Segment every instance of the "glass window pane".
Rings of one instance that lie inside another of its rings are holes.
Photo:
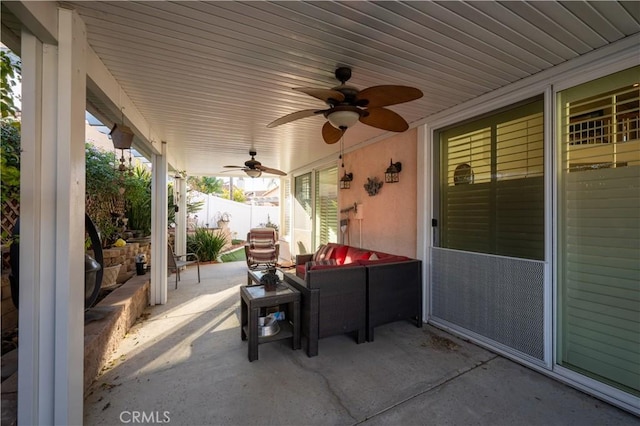
[[[294,190],[295,199],[293,209],[294,222],[293,235],[293,240],[295,245],[293,249],[295,253],[300,254],[310,253],[313,251],[312,242],[312,212],[311,173],[307,173],[303,175],[295,177]]]
[[[338,213],[337,209],[338,171],[338,167],[332,167],[327,169],[316,172],[316,195],[315,206],[316,210],[315,219],[315,237],[316,247],[329,242],[337,242],[338,234]]]
[[[540,260],[544,259],[544,155],[543,100],[536,100],[524,105],[514,106],[496,114],[440,132],[442,171],[441,183],[440,247]]]
[[[558,280],[559,301],[558,360],[559,364],[636,395],[640,395],[640,147],[638,135],[640,89],[639,85],[640,66],[561,92],[558,99],[559,127],[558,132],[560,167],[558,197]]]

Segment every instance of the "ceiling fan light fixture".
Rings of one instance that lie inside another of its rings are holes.
[[[331,125],[336,128],[341,130],[346,129],[351,127],[358,122],[360,117],[360,113],[356,111],[352,110],[338,110],[330,113],[327,117]]]
[[[245,173],[252,178],[260,177],[262,173],[260,170],[254,169],[247,169],[249,170],[245,170]]]

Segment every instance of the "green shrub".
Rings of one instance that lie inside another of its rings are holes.
[[[227,243],[227,238],[221,231],[215,230],[210,230],[203,228],[197,228],[194,234],[187,235],[187,251],[196,253],[198,256],[200,261],[216,261],[221,251]]]
[[[1,138],[2,142],[1,144],[0,167],[2,179],[2,187],[0,193],[1,200],[3,204],[6,202],[14,199],[19,201],[20,189],[20,123],[16,121],[6,120],[3,119],[0,123]]]
[[[139,164],[133,169],[132,173],[125,178],[125,190],[124,195],[126,212],[126,216],[129,220],[128,225],[128,229],[142,231],[143,236],[150,235],[151,231],[151,200],[152,196],[151,183],[152,178],[150,170],[144,166]]]

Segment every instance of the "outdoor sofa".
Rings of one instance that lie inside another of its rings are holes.
[[[377,326],[404,319],[415,321],[416,326],[422,327],[422,264],[420,260],[371,250],[333,243],[329,243],[320,247],[315,253],[296,256],[296,287],[302,294],[302,334],[308,338],[308,356],[317,355],[318,339],[333,335],[351,332],[355,333],[357,343],[374,340],[374,330]]]

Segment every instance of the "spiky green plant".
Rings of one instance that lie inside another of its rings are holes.
[[[197,228],[194,234],[187,235],[187,251],[196,253],[198,256],[200,261],[215,261],[224,247],[227,243],[227,238],[224,233],[218,230],[211,230],[204,228]]]

